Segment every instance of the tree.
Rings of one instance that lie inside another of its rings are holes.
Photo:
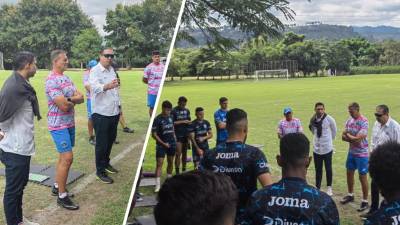
[[[343,72],[349,72],[352,59],[353,56],[351,51],[345,46],[341,43],[340,42],[336,42],[336,43],[330,45],[328,51],[325,52],[324,57],[325,60],[327,64],[326,67],[328,69],[335,70],[339,75]]]
[[[0,48],[4,53],[8,62],[17,51],[28,50],[36,54],[39,67],[42,68],[49,64],[49,60],[50,52],[55,49],[62,49],[70,52],[73,41],[82,29],[95,28],[91,20],[82,11],[74,0],[20,0],[16,6],[3,6],[0,11],[1,18],[0,27]]]
[[[289,2],[286,0],[247,0],[243,1],[229,0],[186,0],[185,9],[182,18],[182,28],[179,33],[178,40],[186,40],[195,42],[194,38],[190,35],[190,31],[197,29],[201,30],[207,41],[207,45],[214,45],[215,48],[221,51],[226,51],[235,46],[235,43],[232,39],[223,37],[219,32],[218,28],[222,23],[226,23],[233,28],[255,36],[263,35],[269,37],[275,37],[280,36],[280,32],[284,30],[284,25],[277,17],[276,12],[280,13],[288,20],[293,20],[294,11],[289,8]]]
[[[75,67],[79,65],[82,69],[83,68],[83,64],[87,63],[89,60],[97,58],[101,49],[102,41],[102,39],[96,29],[92,28],[88,29],[82,30],[80,34],[74,39],[73,44],[71,51],[72,51],[74,57],[71,61],[71,62]]]
[[[118,4],[114,10],[108,10],[106,18],[106,24],[103,29],[110,34],[105,37],[108,44],[115,47],[120,58],[121,56],[127,65],[142,66],[147,64],[150,58],[151,52],[158,49],[162,54],[166,55],[169,49],[175,27],[181,1],[177,0],[145,0],[142,4],[125,6]]]
[[[313,72],[317,75],[317,73],[321,68],[321,51],[317,48],[316,47],[312,41],[306,41],[302,42],[297,42],[288,46],[285,50],[286,54],[285,54],[287,58],[294,60],[296,60],[298,64],[298,69],[303,72],[304,75],[308,75]]]
[[[388,65],[400,65],[400,41],[389,40],[382,43],[382,47],[383,51],[381,56],[380,57],[379,62],[380,60],[381,64]]]

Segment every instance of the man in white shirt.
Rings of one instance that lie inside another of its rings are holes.
[[[332,176],[333,178],[332,169],[332,155],[334,147],[333,146],[333,141],[335,138],[337,130],[336,123],[333,117],[325,113],[324,103],[319,102],[315,104],[315,113],[310,121],[309,128],[314,136],[313,142],[314,150],[313,154],[316,173],[316,186],[319,190],[321,188],[321,184],[323,172],[323,164],[325,164],[325,168],[327,181],[327,194],[332,197]]]
[[[115,72],[111,65],[114,57],[114,53],[112,48],[105,48],[100,53],[100,62],[90,71],[89,82],[91,88],[92,110],[92,118],[94,126],[96,139],[95,153],[96,157],[96,170],[97,178],[104,183],[111,184],[114,180],[107,175],[119,172],[110,165],[110,153],[117,134],[117,126],[119,121],[120,111],[119,104],[120,106],[120,98],[118,92],[119,82]]]
[[[372,130],[371,145],[371,151],[374,151],[378,146],[391,141],[395,142],[400,143],[400,125],[393,119],[389,115],[389,109],[387,105],[377,105],[375,114],[376,120],[374,126]],[[366,217],[373,214],[374,212],[378,210],[379,206],[379,189],[373,179],[371,182],[371,206],[369,212],[361,216]]]
[[[6,220],[8,225],[33,225],[37,224],[26,220],[23,216],[22,205],[24,189],[28,182],[31,156],[35,154],[34,133],[34,116],[37,116],[38,120],[41,119],[39,111],[38,102],[35,91],[28,81],[33,77],[37,70],[35,56],[29,52],[21,52],[16,55],[13,63],[14,70],[12,75],[5,81],[0,93],[0,160],[5,166],[5,171],[6,183],[4,191],[4,209]]]

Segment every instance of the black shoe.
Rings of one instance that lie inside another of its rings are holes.
[[[348,202],[353,202],[354,200],[354,196],[347,195],[344,197],[343,198],[340,202],[340,203],[344,205],[345,204],[350,203]]]
[[[370,209],[367,213],[363,214],[360,215],[361,218],[366,219],[374,214],[377,210],[370,208]]]
[[[113,183],[113,179],[108,176],[108,175],[104,172],[100,174],[97,174],[97,179],[106,184],[111,184]]]
[[[134,130],[127,127],[125,127],[124,129],[123,127],[123,132],[130,133],[134,133]]]
[[[356,210],[359,212],[361,212],[369,208],[368,202],[366,202],[362,201],[360,205],[360,208]]]
[[[105,169],[107,173],[114,174],[120,172],[114,168],[110,165],[105,168]]]
[[[64,198],[62,198],[58,197],[57,202],[57,204],[61,206],[66,209],[71,210],[78,210],[79,208],[79,206],[73,203],[69,197],[67,196]]]
[[[96,145],[96,141],[94,136],[91,136],[89,139],[89,143],[92,145]]]
[[[59,191],[58,188],[56,188],[53,184],[52,188],[51,193],[52,191],[52,196],[57,196],[59,195]],[[66,190],[68,197],[72,197],[70,198],[74,197],[74,194],[69,192],[67,189]]]

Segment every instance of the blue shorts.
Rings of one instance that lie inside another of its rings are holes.
[[[147,106],[151,108],[152,109],[154,109],[157,97],[157,95],[148,94],[147,99]]]
[[[73,128],[60,129],[62,130],[56,130],[50,131],[50,133],[56,146],[56,148],[59,153],[63,153],[71,151],[74,146],[75,142],[75,127],[71,127]]]
[[[170,156],[175,156],[176,150],[176,143],[168,143],[170,144],[170,148],[165,148],[165,147],[158,144],[156,146],[156,158],[165,158],[165,155]]]
[[[368,173],[369,158],[367,157],[357,157],[350,153],[349,152],[347,157],[346,164],[346,169],[349,170],[353,171],[358,170],[358,171],[360,175],[364,175]]]
[[[91,119],[92,114],[91,103],[91,99],[87,99],[86,105],[87,107],[87,115],[88,119]]]

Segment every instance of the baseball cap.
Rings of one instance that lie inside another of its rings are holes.
[[[292,112],[292,109],[290,107],[286,107],[285,109],[284,107],[283,114],[285,115]]]
[[[88,67],[91,68],[92,68],[98,64],[99,63],[95,60],[91,60],[90,62],[89,60]]]

